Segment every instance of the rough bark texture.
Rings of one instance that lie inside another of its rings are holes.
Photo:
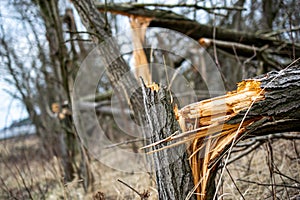
[[[69,79],[70,81],[69,73],[67,67],[67,61],[71,62],[71,56],[68,54],[66,44],[64,43],[64,39],[62,27],[62,21],[59,15],[58,2],[57,0],[45,1],[36,0],[35,2],[39,7],[41,15],[44,21],[46,31],[46,35],[49,45],[51,63],[57,79],[56,82],[61,84],[54,84],[53,90],[58,92],[54,94],[51,90],[52,98],[58,102],[67,99],[70,107],[70,90]],[[75,167],[75,158],[76,154],[77,142],[74,132],[72,132],[72,128],[69,119],[65,119],[64,121],[60,121],[60,125],[52,127],[47,128],[52,130],[50,132],[52,135],[48,138],[47,138],[46,142],[52,142],[52,146],[56,147],[59,142],[59,148],[53,148],[53,150],[57,155],[61,157],[62,164],[64,169],[64,177],[66,181],[71,181],[74,177],[76,171]],[[57,132],[53,138],[52,131],[54,132],[55,129]]]
[[[288,69],[278,72],[274,71],[264,75],[255,78],[261,82],[261,88],[264,88],[265,92],[265,99],[254,104],[247,116],[246,119],[250,119],[255,117],[262,116],[264,117],[262,121],[260,121],[264,123],[258,123],[248,127],[247,129],[249,133],[252,132],[257,136],[258,135],[268,134],[277,132],[292,131],[300,131],[300,99],[298,95],[300,94],[300,63]],[[227,123],[239,123],[244,115],[246,111],[243,111],[228,121]]]
[[[186,146],[182,145],[175,148],[165,150],[153,154],[156,176],[157,186],[159,194],[159,199],[163,200],[168,199],[185,199],[187,195],[193,188],[193,180],[189,163],[186,151]],[[174,114],[170,96],[168,91],[164,88],[161,89],[157,92],[144,86],[143,89],[143,94],[145,109],[146,123],[149,127],[149,129],[146,133],[149,138],[151,143],[154,143],[169,136],[176,131],[180,130],[180,128]],[[152,150],[160,148],[166,145],[159,145]],[[193,195],[191,199],[197,199]]]

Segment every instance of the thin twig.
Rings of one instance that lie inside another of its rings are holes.
[[[274,200],[276,199],[276,188],[274,187],[275,183],[274,172],[274,166],[273,151],[270,140],[266,143],[267,157],[267,163],[269,171],[271,183],[272,183],[271,186],[272,195],[273,199]]]
[[[143,192],[145,193],[140,193],[131,186],[123,181],[119,179],[117,179],[118,181],[126,186],[132,190],[137,194],[140,196],[141,200],[145,200],[148,199],[148,198],[150,195],[148,191]]]
[[[170,83],[167,71],[166,61],[165,60],[165,56],[163,55],[164,68],[166,77],[167,84],[168,86],[168,90],[170,95],[171,101],[172,104],[173,102],[173,97],[171,93],[170,87]]]
[[[283,183],[286,184],[286,183],[283,178],[282,173],[281,173],[276,165],[274,165],[275,168],[280,174],[279,175],[280,178]],[[288,191],[286,187],[284,187],[284,189],[288,197],[288,199],[290,199]],[[274,174],[276,173],[275,169],[274,171],[273,170]]]
[[[7,192],[9,197],[17,200],[19,198],[14,197],[14,196],[11,190],[10,190],[5,182],[1,176],[0,177],[1,182],[0,186],[1,184],[0,188],[1,187],[3,191]]]
[[[265,141],[269,140],[282,139],[291,140],[300,139],[300,136],[298,135],[286,133],[277,133],[279,134],[274,134],[270,135],[262,136],[251,138],[251,141],[247,142],[241,144],[241,143],[236,144],[235,147],[243,148],[244,146],[245,150],[245,151],[238,155],[232,158],[228,161],[228,164],[230,164],[241,158],[246,155],[250,153],[257,148],[262,145]],[[243,151],[244,149],[240,150],[236,150],[235,152]],[[300,182],[299,183],[300,185]]]
[[[21,188],[21,183],[20,183],[18,178],[15,172],[13,171],[11,166],[6,162],[8,161],[3,160],[5,159],[0,157],[1,159],[1,161],[9,171],[12,176],[15,180],[17,184],[17,186],[20,190]],[[7,153],[5,154],[9,154],[9,153],[8,149],[5,148],[4,151]],[[23,193],[21,193],[23,198],[24,198]]]
[[[237,181],[240,181],[248,183],[255,184],[261,186],[269,186],[267,187],[274,185],[272,186],[279,187],[283,187],[292,188],[300,190],[300,187],[296,186],[281,184],[277,184],[261,183],[253,181],[245,180],[241,179],[237,179]]]
[[[293,147],[296,154],[296,158],[300,158],[300,156],[299,152],[297,148],[296,141],[293,141]]]
[[[76,38],[74,39],[69,39],[64,41],[64,43],[66,43],[74,41],[79,41],[92,42],[92,40],[88,39],[82,39]]]
[[[273,172],[280,175],[295,182],[300,185],[300,182],[297,180],[286,175],[282,173],[277,169]]]
[[[246,155],[247,155],[256,149],[264,143],[262,142],[258,142],[258,143],[247,149],[247,150],[240,154],[230,159],[227,164],[230,164],[243,157]],[[219,166],[222,167],[224,166]]]
[[[291,32],[298,31],[300,30],[300,26],[295,26],[297,27],[285,29],[281,29],[277,30],[264,34],[265,37],[271,37],[287,32]]]
[[[67,33],[78,34],[87,34],[96,36],[100,36],[98,34],[93,32],[87,31],[74,31],[66,30],[68,31],[63,31]]]
[[[110,145],[106,146],[104,149],[114,148],[115,147],[123,145],[132,143],[145,141],[146,139],[143,138],[143,139],[138,138],[138,139],[127,140],[122,142],[117,143]]]
[[[220,74],[224,84],[226,90],[229,90],[229,88],[227,80],[224,75],[221,69],[220,64],[218,60],[217,51],[216,44],[217,43],[213,42],[213,48],[215,60],[215,63]],[[213,41],[217,40],[216,39],[216,28],[215,21],[215,17],[214,15],[213,31]]]
[[[243,195],[238,187],[235,182],[231,174],[226,166],[225,167],[225,168],[231,180],[236,188],[238,192],[241,196],[243,200],[245,200],[244,196]]]

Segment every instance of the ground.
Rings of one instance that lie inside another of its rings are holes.
[[[62,182],[62,175],[59,160],[55,157],[47,156],[39,147],[39,140],[35,135],[22,137],[9,139],[0,141],[0,156],[1,160],[0,165],[0,199],[43,199],[92,199],[96,193],[103,193],[106,199],[141,199],[131,190],[116,180],[120,179],[127,183],[141,193],[145,191],[150,192],[150,199],[157,199],[157,193],[152,175],[148,173],[123,172],[109,168],[95,159],[92,162],[92,167],[95,177],[94,192],[85,193],[82,187],[81,182],[78,178],[72,182],[64,185]],[[254,151],[228,166],[224,173],[224,177],[220,189],[221,199],[242,199],[241,195],[245,199],[300,199],[300,145],[300,141],[286,140],[277,140],[270,145],[266,144],[262,145]],[[232,175],[232,180],[228,174],[228,171]],[[273,167],[273,173],[269,172]],[[273,187],[270,185],[273,179]],[[239,188],[240,192],[236,189]]]

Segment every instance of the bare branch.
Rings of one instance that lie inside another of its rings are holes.
[[[300,30],[300,26],[295,26],[297,27],[285,29],[281,29],[277,30],[267,33],[264,34],[265,37],[273,37],[280,34],[288,32],[293,32],[298,31]]]
[[[213,27],[210,25],[202,24],[170,11],[155,9],[157,10],[151,10],[144,7],[135,7],[130,4],[114,4],[114,6],[108,4],[106,8],[108,12],[115,14],[120,14],[126,16],[132,16],[130,15],[152,18],[152,20],[149,25],[149,27],[159,27],[168,28],[185,34],[198,41],[201,38],[212,38],[217,40],[233,42],[248,45],[256,44],[256,48],[263,48],[266,44],[270,48],[277,49],[277,54],[282,56],[286,58],[290,58],[290,54],[295,48],[295,56],[300,58],[300,44],[284,40],[279,40],[275,38],[270,37],[266,37],[266,36],[248,32],[236,31],[229,29],[217,27],[215,33],[215,38],[213,36]],[[103,4],[99,3],[96,3],[96,7],[97,7],[99,11],[104,12],[105,8]],[[253,50],[250,54],[244,57],[253,57]],[[277,47],[282,47],[278,53]],[[283,43],[284,45],[282,48]]]
[[[238,6],[233,6],[229,7],[225,6],[218,6],[208,7],[202,6],[195,4],[180,3],[178,4],[170,4],[152,3],[130,3],[129,5],[135,8],[154,7],[159,7],[172,8],[183,7],[190,8],[199,9],[207,11],[218,10],[231,10],[244,11],[248,9]],[[108,6],[128,6],[128,4],[124,4],[120,3],[122,4],[108,4]],[[101,5],[101,3],[97,4],[97,5]]]
[[[141,199],[142,200],[147,200],[149,198],[150,194],[148,191],[142,192],[144,193],[139,193],[138,191],[128,184],[123,181],[119,179],[118,180],[119,182],[123,184],[129,188],[137,194],[138,194]]]
[[[248,183],[255,184],[261,186],[268,186],[266,187],[270,186],[281,187],[292,188],[300,190],[300,187],[291,185],[281,184],[275,184],[261,183],[253,181],[246,180],[240,179],[236,180],[239,181],[240,181]]]

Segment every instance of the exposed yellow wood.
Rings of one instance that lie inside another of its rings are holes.
[[[147,85],[147,88],[150,88],[151,90],[158,91],[159,89],[159,85],[154,82],[152,82],[152,83]],[[174,109],[175,109],[175,108],[174,107]],[[178,108],[177,109],[178,111]]]
[[[196,191],[196,192],[201,194],[196,197],[201,200],[205,198],[207,188],[207,182],[210,175],[211,171],[208,167],[211,161],[215,160],[231,142],[245,131],[245,127],[253,123],[253,120],[259,120],[257,119],[247,120],[242,124],[241,129],[237,132],[239,124],[226,124],[226,120],[231,118],[241,111],[247,109],[251,104],[253,100],[259,101],[264,99],[264,93],[260,87],[260,82],[255,80],[248,80],[238,83],[237,91],[228,92],[226,95],[206,100],[188,105],[176,112],[179,123],[183,131],[182,136],[188,131],[191,131],[190,127],[199,127],[195,133],[185,136],[184,141],[188,141],[193,140],[192,144],[189,151],[191,156],[190,157],[191,166],[193,173],[195,186],[200,180],[200,184]],[[181,135],[178,135],[172,139],[181,138]],[[196,122],[199,124],[194,124]]]
[[[190,104],[179,110],[175,107],[174,112],[181,128],[183,132],[179,134],[174,134],[165,139],[154,144],[150,144],[146,148],[169,141],[175,141],[170,145],[163,148],[164,149],[172,147],[179,144],[186,143],[188,146],[188,151],[190,155],[190,163],[194,179],[194,184],[196,185],[200,182],[199,187],[194,191],[201,195],[197,195],[197,199],[201,200],[206,198],[207,185],[210,176],[215,166],[209,167],[211,163],[217,159],[220,155],[233,141],[241,136],[245,131],[247,126],[261,119],[263,117],[258,117],[247,120],[245,120],[239,129],[240,124],[227,124],[226,122],[240,112],[249,108],[249,107],[253,102],[264,100],[264,92],[260,86],[260,82],[252,79],[240,82],[236,91],[229,92],[225,95]]]
[[[130,16],[130,23],[132,31],[133,47],[133,53],[135,64],[135,74],[138,81],[141,76],[143,79],[147,86],[148,85],[152,83],[152,80],[146,55],[145,54],[143,47],[143,45],[145,37],[146,30],[151,20],[151,18],[140,17],[131,15],[133,16]]]

